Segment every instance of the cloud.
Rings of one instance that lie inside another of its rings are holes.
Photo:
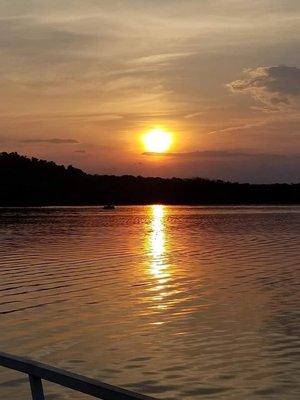
[[[220,179],[233,181],[257,183],[284,183],[299,182],[300,153],[282,153],[268,152],[242,151],[232,151],[224,149],[218,149],[218,150],[200,151],[177,153],[165,153],[170,158],[164,161],[164,176],[170,176],[193,177],[198,176],[213,179]],[[152,175],[158,172],[161,176],[161,163],[149,163],[145,162],[143,169],[148,175]],[[153,153],[145,153],[144,157],[154,157]]]
[[[184,116],[185,119],[190,119],[198,117],[204,114],[202,113],[204,112],[196,112],[194,113],[190,113]]]
[[[248,93],[256,100],[266,105],[269,109],[276,110],[292,106],[299,101],[300,95],[300,68],[296,67],[283,66],[267,66],[244,70],[244,76],[242,79],[231,82],[226,85],[233,93]]]
[[[261,127],[267,125],[269,121],[259,121],[257,122],[249,123],[242,125],[233,126],[221,129],[211,131],[207,132],[208,135],[212,134],[221,133],[221,134],[230,132],[229,133],[237,131],[241,131],[258,127]]]
[[[177,158],[188,158],[209,157],[222,157],[243,156],[249,156],[249,154],[248,153],[240,152],[234,152],[223,150],[213,150],[211,151],[204,151],[182,152],[170,152],[162,153],[148,152],[144,152],[143,155],[150,156],[165,156]]]
[[[281,154],[256,153],[245,152],[241,151],[214,150],[208,150],[206,151],[180,152],[154,153],[156,152],[144,152],[143,155],[148,156],[164,156],[176,158],[235,158],[240,157],[247,158],[254,158],[252,157],[261,158],[285,158],[289,156]],[[299,155],[293,155],[296,157],[300,157],[300,153]]]
[[[76,144],[80,143],[76,140],[74,139],[64,139],[54,138],[52,139],[30,139],[22,140],[21,143],[43,143],[60,144]]]
[[[174,60],[182,58],[185,58],[194,54],[193,52],[184,52],[180,53],[168,53],[154,54],[146,56],[141,57],[132,61],[132,63],[140,65],[151,65],[155,64],[160,65],[166,65],[170,63]]]

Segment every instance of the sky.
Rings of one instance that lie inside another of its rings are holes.
[[[88,172],[104,174],[217,178],[242,182],[300,182],[300,0],[54,0],[0,0],[0,151],[16,151],[22,154],[50,160],[67,165],[71,164]],[[155,155],[145,152],[141,138],[146,131],[159,126],[173,134],[173,143],[167,154]]]

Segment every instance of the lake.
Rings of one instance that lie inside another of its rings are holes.
[[[299,399],[300,335],[299,313],[300,253],[300,207],[196,207],[156,206],[119,207],[114,211],[105,211],[98,207],[10,209],[0,209],[0,350],[30,357],[66,369],[162,399]],[[0,399],[30,399],[27,376],[0,368]],[[84,399],[89,397],[46,383],[47,399]]]

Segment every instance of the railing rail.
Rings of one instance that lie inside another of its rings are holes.
[[[28,375],[32,394],[32,400],[44,400],[44,394],[42,380],[45,380],[74,390],[98,398],[105,400],[155,400],[154,398],[127,390],[93,379],[77,374],[72,373],[64,370],[22,357],[0,352],[0,366],[8,368]]]

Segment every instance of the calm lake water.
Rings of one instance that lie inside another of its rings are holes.
[[[104,211],[99,208],[0,209],[0,350],[28,356],[60,367],[163,399],[299,399],[300,335],[299,323],[300,207],[187,207],[148,206],[144,207],[120,207],[114,211]],[[15,400],[30,398],[26,376],[0,368],[0,398]],[[85,399],[89,397],[46,383],[47,399]]]

